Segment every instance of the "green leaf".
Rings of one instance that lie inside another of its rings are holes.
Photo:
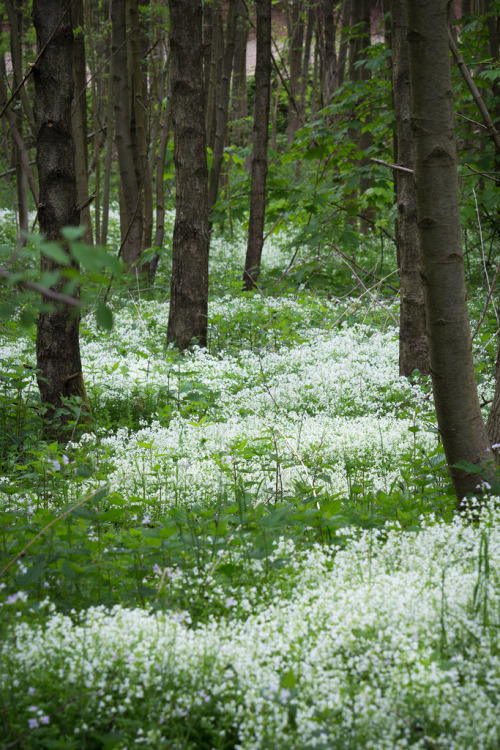
[[[478,464],[474,464],[466,461],[459,461],[452,467],[460,469],[470,474],[480,474],[484,470],[484,466]]]
[[[38,580],[41,576],[46,566],[44,561],[32,565],[24,574],[23,574],[17,578],[17,583],[22,586],[28,585]]]
[[[280,681],[280,687],[287,689],[291,689],[295,687],[297,683],[297,680],[292,670],[289,670],[281,676]]]
[[[34,324],[35,318],[34,314],[30,311],[26,310],[23,310],[20,315],[20,323],[23,328],[30,328]]]
[[[51,242],[44,242],[41,246],[41,252],[47,257],[62,265],[68,265],[70,259],[69,259],[68,255],[59,243]]]
[[[99,326],[105,330],[111,330],[113,327],[113,316],[111,311],[109,307],[102,302],[99,302],[96,312],[96,319]]]
[[[84,226],[77,226],[79,227],[72,226],[69,226],[62,228],[61,233],[64,238],[69,241],[76,241],[82,238],[85,233],[86,229]]]
[[[61,565],[61,573],[67,578],[71,580],[76,580],[77,574],[70,563],[64,558]]]

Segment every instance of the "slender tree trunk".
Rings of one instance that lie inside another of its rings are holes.
[[[13,88],[16,89],[23,78],[24,73],[23,66],[22,43],[23,36],[22,23],[22,17],[19,9],[14,6],[12,0],[5,0],[5,5],[11,29],[10,41],[11,45],[11,56],[13,71]],[[19,91],[18,95],[24,112],[28,122],[30,131],[35,134],[35,123],[34,116],[27,89],[24,85]]]
[[[421,273],[420,240],[417,222],[417,207],[413,173],[394,170],[397,206],[396,237],[400,283],[399,373],[404,376],[409,376],[417,369],[423,374],[429,374],[429,350],[426,326],[424,295]],[[406,11],[406,0],[391,0],[392,38],[392,83],[397,135],[395,159],[397,164],[413,170],[413,147],[411,129],[411,97],[410,90]]]
[[[331,96],[334,90],[334,78],[337,67],[336,38],[336,25],[334,14],[333,0],[321,0],[318,4],[318,25],[321,59],[321,85],[322,99],[325,106],[329,104]]]
[[[415,175],[419,226],[422,252],[422,263],[432,379],[438,424],[458,501],[458,507],[464,507],[463,497],[476,490],[479,476],[455,467],[461,461],[481,465],[489,459],[489,443],[479,404],[473,364],[461,239],[456,143],[455,139],[450,56],[448,43],[447,0],[412,0],[407,4]]]
[[[245,289],[249,290],[255,287],[260,271],[266,203],[266,182],[268,166],[267,154],[268,144],[270,101],[271,58],[271,0],[256,0],[257,24],[257,47],[255,81],[255,93],[253,139],[253,150],[251,172],[251,191],[249,227],[246,260],[243,280]]]
[[[332,89],[335,90],[342,85],[344,81],[349,43],[349,38],[348,29],[350,21],[351,9],[351,0],[344,0],[342,7],[341,20],[340,45],[339,49],[338,62],[334,77],[332,84]]]
[[[47,240],[61,241],[61,227],[79,224],[71,115],[73,95],[72,58],[73,39],[70,7],[66,0],[35,0],[33,4],[33,20],[37,37],[37,47],[39,51],[44,47],[60,21],[60,26],[34,70],[35,92],[35,115],[37,146],[37,161],[40,195],[38,209],[40,229]],[[42,402],[50,407],[52,417],[63,404],[63,398],[77,396],[86,401],[79,346],[79,317],[65,306],[52,312],[43,312],[39,315],[37,330],[37,355],[38,381]],[[41,265],[42,272],[58,268],[54,262],[42,255]],[[48,433],[59,432],[58,427],[48,427]],[[64,423],[68,417],[62,416],[59,422]]]
[[[288,105],[287,124],[287,143],[292,143],[296,132],[301,125],[299,110],[300,84],[301,75],[304,35],[303,0],[289,0],[290,4],[291,32],[290,36],[289,65],[290,74],[288,84],[289,91],[291,98]]]
[[[209,213],[217,200],[221,172],[228,119],[231,77],[233,66],[239,0],[230,0],[227,21],[226,37],[224,51],[220,94],[217,102],[216,115],[216,129],[211,170],[210,172],[208,198]]]
[[[202,0],[169,0],[170,20],[172,111],[174,138],[174,160],[176,172],[176,217],[174,227],[171,290],[167,340],[175,343],[182,351],[195,341],[201,346],[206,346],[208,309],[208,267],[209,237],[205,118],[203,78]]]
[[[243,131],[244,130],[239,122],[247,117],[248,112],[247,101],[247,83],[246,70],[248,31],[248,22],[244,0],[239,0],[238,15],[234,56],[234,63],[232,87],[232,109],[231,118],[234,124],[232,128],[232,141],[238,145],[242,145]]]
[[[148,274],[150,280],[154,281],[158,264],[160,259],[159,249],[163,246],[165,230],[165,194],[164,171],[167,149],[172,123],[171,98],[170,75],[170,53],[167,58],[166,69],[166,74],[167,78],[165,82],[164,92],[166,93],[167,105],[162,121],[162,127],[160,136],[157,156],[155,160],[155,191],[156,217],[155,234],[153,245],[157,250],[150,264]]]
[[[307,90],[308,91],[309,76],[311,52],[312,41],[315,23],[315,15],[313,5],[308,8],[305,36],[304,52],[302,62],[302,67],[299,98],[299,104],[300,120],[306,123]]]
[[[366,58],[371,41],[370,0],[352,0],[351,9],[351,22],[352,26],[349,47],[349,78],[355,83],[370,81],[371,73],[367,65],[356,65]],[[366,154],[367,150],[372,146],[373,140],[371,133],[366,127],[370,120],[369,114],[366,114],[364,127],[351,131],[353,139],[362,153]],[[359,183],[361,197],[371,184],[371,179],[369,175],[371,164],[367,156],[362,155],[359,164],[361,173]],[[373,208],[365,207],[361,212],[362,219],[361,224],[361,231],[365,232],[372,227],[375,217]],[[356,106],[363,109],[363,101]]]
[[[77,195],[78,205],[82,205],[87,201],[89,189],[88,182],[87,124],[86,84],[86,68],[83,0],[76,0],[72,7],[72,19],[74,39],[73,46],[73,71],[75,98],[72,114],[72,121],[75,146],[75,163],[77,183]],[[80,211],[80,222],[86,227],[85,240],[88,244],[92,244],[93,240],[92,225],[90,211],[90,203]]]
[[[136,167],[134,159],[134,144],[132,139],[131,126],[132,114],[130,104],[130,89],[127,58],[127,42],[126,9],[124,0],[111,0],[114,108],[115,120],[115,135],[122,191],[121,215],[122,235],[122,258],[129,267],[136,266],[140,258],[142,245],[143,223],[140,194],[137,183]]]
[[[217,92],[220,87],[219,74],[220,74],[223,51],[223,36],[221,18],[222,13],[220,5],[221,0],[213,0],[211,9],[207,18],[211,20],[210,53],[210,67],[209,72],[204,74],[204,77],[208,77],[208,88],[205,89],[206,93],[206,137],[208,147],[213,151],[214,147],[216,126]]]
[[[151,246],[152,239],[153,217],[152,180],[148,157],[148,124],[147,120],[148,102],[146,79],[142,69],[141,31],[139,22],[138,5],[137,0],[127,0],[127,7],[130,30],[127,60],[129,69],[131,120],[131,130],[136,180],[141,212],[143,219],[142,228],[141,251]]]

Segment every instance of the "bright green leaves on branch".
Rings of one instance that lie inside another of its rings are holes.
[[[88,245],[80,241],[85,229],[81,227],[67,227],[62,230],[63,242],[48,241],[38,234],[27,234],[27,245],[12,256],[11,246],[5,245],[0,248],[0,276],[3,282],[0,292],[0,318],[5,320],[17,313],[22,327],[29,327],[34,323],[36,312],[47,311],[57,305],[67,304],[75,310],[85,309],[90,300],[95,298],[99,290],[107,287],[111,276],[120,277],[122,269],[119,259],[100,247]],[[113,326],[112,311],[102,300],[94,304],[98,325],[108,330]],[[49,261],[42,273],[39,269],[39,259],[42,254]]]

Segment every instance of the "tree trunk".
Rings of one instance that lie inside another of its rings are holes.
[[[461,461],[479,465],[485,464],[489,457],[489,443],[479,404],[473,365],[461,239],[457,161],[452,93],[450,56],[448,43],[447,0],[412,0],[407,4],[415,175],[427,322],[432,379],[438,424],[460,509],[464,504],[463,498],[476,490],[479,475],[454,467]]]
[[[206,96],[206,134],[207,146],[213,151],[214,147],[216,126],[217,92],[220,87],[220,78],[223,50],[223,40],[222,23],[221,19],[222,13],[220,5],[221,0],[213,0],[211,9],[207,11],[207,22],[211,22],[211,26],[206,29],[206,35],[210,32],[210,66],[209,71],[204,71],[204,80],[208,79],[208,87],[205,88]]]
[[[130,29],[127,59],[129,70],[128,76],[131,85],[130,96],[131,122],[131,131],[137,189],[140,201],[140,209],[143,220],[142,227],[141,252],[151,246],[152,240],[153,215],[152,178],[149,166],[148,153],[148,125],[147,120],[148,100],[146,78],[143,74],[142,65],[141,30],[139,21],[138,4],[137,0],[127,0],[127,15]]]
[[[41,231],[47,240],[61,241],[61,227],[79,225],[71,115],[73,95],[72,56],[73,35],[70,8],[66,0],[35,0],[33,4],[33,21],[36,32],[38,52],[44,47],[60,21],[60,25],[34,70],[35,92],[35,113],[39,191],[38,217]],[[42,402],[50,407],[49,416],[58,417],[56,410],[63,406],[63,398],[77,396],[86,402],[79,347],[79,317],[65,306],[50,312],[43,312],[39,315],[37,330],[37,357],[38,381]],[[58,426],[49,424],[47,432],[53,435],[72,415],[61,415]],[[41,264],[42,272],[58,268],[54,262],[42,255]]]
[[[342,7],[341,20],[340,43],[337,67],[332,84],[332,89],[335,90],[343,84],[345,76],[345,72],[349,43],[348,28],[350,20],[351,10],[351,0],[344,0]]]
[[[175,343],[182,351],[195,341],[201,346],[206,346],[208,310],[208,266],[209,238],[205,119],[203,78],[202,0],[169,0],[170,22],[172,113],[174,140],[174,160],[176,172],[176,214],[173,237],[173,248],[171,290],[167,340]]]
[[[255,83],[254,125],[253,126],[253,150],[251,172],[251,187],[250,210],[247,250],[243,280],[245,289],[249,290],[255,287],[260,271],[266,203],[266,182],[268,166],[267,156],[269,127],[271,63],[271,0],[256,0],[257,24],[257,41]]]
[[[299,109],[300,85],[302,65],[302,59],[304,35],[303,0],[289,0],[291,6],[290,10],[291,22],[290,47],[289,54],[289,69],[290,73],[289,77],[288,86],[290,97],[287,116],[287,144],[292,143],[296,132],[301,125]]]
[[[371,73],[367,65],[356,65],[367,57],[367,51],[370,46],[371,42],[370,0],[352,0],[351,7],[351,22],[352,28],[349,43],[349,74],[350,80],[356,83],[370,80]],[[370,131],[365,128],[370,119],[368,114],[365,118],[365,127],[350,131],[352,139],[363,154],[373,145],[373,139]],[[370,186],[372,181],[369,175],[371,164],[368,158],[363,155],[359,160],[360,174],[359,186],[361,197]],[[364,207],[361,212],[361,232],[365,232],[373,226],[375,215],[373,208],[369,207]],[[361,101],[358,108],[363,106]]]
[[[232,142],[238,145],[243,145],[243,134],[244,130],[239,121],[244,119],[248,116],[247,97],[247,83],[246,70],[248,31],[248,21],[246,13],[244,0],[239,0],[238,15],[234,56],[234,63],[232,87],[232,107],[231,118],[233,122],[232,133]]]
[[[304,52],[302,62],[302,68],[300,86],[299,103],[300,121],[306,123],[307,92],[308,88],[311,51],[312,41],[315,24],[315,17],[314,8],[311,6],[308,11],[305,37]]]
[[[229,109],[230,89],[234,55],[239,0],[230,0],[227,21],[227,26],[222,69],[222,77],[216,111],[216,128],[212,162],[212,167],[210,173],[208,197],[209,213],[217,200],[225,143]]]
[[[334,77],[337,67],[336,38],[336,25],[334,14],[333,0],[320,0],[317,6],[319,39],[320,45],[321,79],[321,89],[323,105],[326,106],[330,103],[330,99],[334,89]]]
[[[140,192],[138,188],[134,157],[134,147],[131,130],[132,113],[130,103],[130,88],[127,58],[127,42],[126,9],[124,0],[112,0],[111,5],[112,31],[113,83],[115,126],[115,135],[123,200],[121,201],[122,250],[123,261],[130,267],[137,266],[140,258],[142,245],[143,222]]]
[[[394,170],[397,209],[396,234],[400,287],[399,373],[403,376],[409,376],[417,369],[423,374],[429,374],[429,352],[425,313],[424,294],[421,274],[420,241],[417,220],[417,208],[413,173]],[[395,159],[397,164],[409,169],[413,169],[413,149],[411,129],[411,101],[405,0],[391,0],[392,37],[392,83],[397,135]]]
[[[85,48],[83,0],[77,0],[72,7],[72,21],[74,38],[73,47],[73,72],[75,99],[72,112],[72,123],[75,146],[75,163],[77,183],[77,195],[78,205],[84,204],[88,197],[88,164],[87,141],[86,65]],[[86,228],[84,239],[89,244],[93,244],[93,236],[90,209],[90,203],[80,211],[80,221]]]

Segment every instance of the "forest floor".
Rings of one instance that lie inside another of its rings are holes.
[[[241,293],[240,281],[245,249],[244,231],[213,237],[208,348],[181,356],[165,343],[169,308],[160,291],[169,274],[164,267],[156,295],[122,284],[113,294],[114,330],[99,329],[91,310],[81,319],[82,359],[94,429],[79,432],[80,405],[74,404],[73,438],[65,446],[40,440],[41,413],[32,369],[35,362],[34,329],[20,330],[16,322],[3,325],[0,352],[2,367],[1,417],[2,427],[0,630],[0,747],[55,748],[159,748],[237,750],[333,748],[439,748],[497,750],[500,738],[500,517],[496,499],[478,487],[479,516],[457,515],[437,431],[429,379],[398,377],[397,297],[360,296],[342,269],[332,258],[307,275],[303,255],[283,282],[277,283],[293,252],[293,236],[277,232],[266,242],[261,293]],[[369,268],[377,249],[369,237],[357,253],[359,263]],[[485,361],[486,334],[473,342],[478,364]],[[486,401],[494,382],[478,371]],[[118,243],[118,216],[113,219]]]

